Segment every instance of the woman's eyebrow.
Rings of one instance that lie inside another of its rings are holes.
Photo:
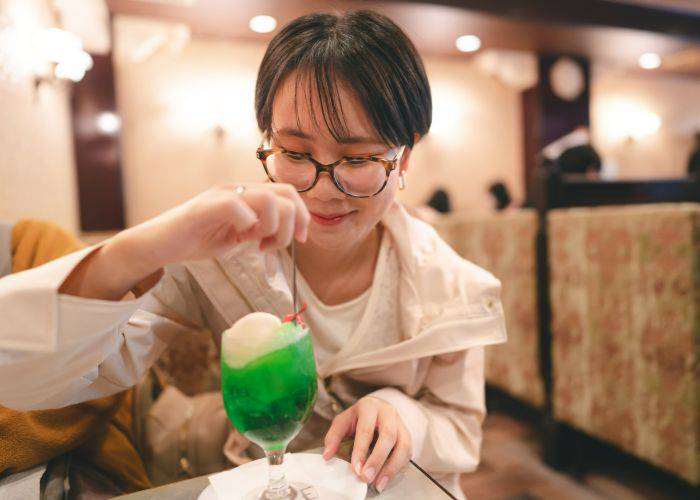
[[[337,142],[344,145],[359,144],[374,144],[379,145],[383,143],[378,139],[366,136],[348,136],[346,137],[341,137],[337,138]],[[275,131],[275,135],[282,135],[300,138],[301,139],[310,140],[313,138],[304,132],[296,128],[290,127],[284,127]]]
[[[341,137],[337,139],[337,142],[341,144],[381,144],[381,142],[375,138],[364,136],[350,136],[348,137]]]
[[[310,140],[311,138],[309,135],[298,129],[290,127],[284,127],[279,129],[274,132],[275,135],[282,135],[296,137],[301,139]]]

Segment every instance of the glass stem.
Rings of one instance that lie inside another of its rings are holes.
[[[285,449],[273,451],[265,452],[268,461],[269,479],[267,488],[264,495],[264,499],[284,499],[293,498],[294,496],[285,475],[283,465]]]

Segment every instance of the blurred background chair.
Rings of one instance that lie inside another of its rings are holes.
[[[537,217],[534,210],[526,209],[510,213],[474,214],[455,214],[442,217],[435,222],[435,227],[441,235],[460,255],[492,272],[503,284],[502,298],[507,320],[508,342],[498,346],[491,347],[486,350],[486,376],[488,383],[539,409],[544,403],[544,388],[540,372],[538,339],[536,262],[535,237],[537,230]]]
[[[700,483],[700,204],[677,204],[560,209],[548,213],[552,338],[553,406],[554,418],[674,473],[692,483]]]

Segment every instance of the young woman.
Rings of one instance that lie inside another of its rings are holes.
[[[300,296],[310,306],[305,316],[312,332],[321,383],[314,417],[304,430],[325,443],[325,458],[333,456],[344,438],[354,436],[352,464],[358,476],[382,490],[411,457],[460,497],[457,474],[473,470],[478,462],[484,406],[483,345],[505,341],[504,319],[499,299],[500,284],[492,275],[457,256],[427,225],[409,216],[394,198],[405,181],[413,146],[428,131],[431,119],[430,89],[421,60],[406,34],[384,16],[362,10],[342,15],[316,14],[301,17],[285,27],[270,43],[259,70],[256,92],[256,114],[264,140],[256,155],[272,183],[214,188],[148,222],[128,229],[98,246],[74,253],[47,265],[0,280],[0,404],[22,410],[57,407],[112,394],[133,385],[175,336],[206,327],[217,337],[243,314],[263,310],[283,317],[291,311],[291,260],[286,248],[296,237]]]

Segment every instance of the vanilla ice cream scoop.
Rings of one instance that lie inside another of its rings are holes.
[[[296,341],[307,332],[292,322],[283,323],[277,316],[264,312],[256,312],[245,315],[241,318],[222,334],[222,356],[227,365],[234,368],[241,368],[251,361],[270,352],[280,349]]]
[[[241,318],[229,329],[223,334],[228,338],[243,338],[260,337],[265,338],[274,336],[276,331],[282,324],[281,320],[276,316],[272,314],[264,312],[255,312],[246,315]]]

